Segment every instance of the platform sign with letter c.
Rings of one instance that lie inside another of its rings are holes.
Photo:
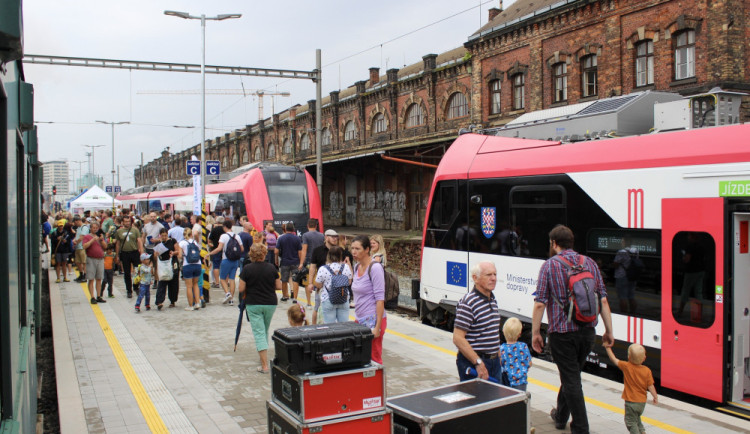
[[[200,161],[198,160],[189,160],[187,161],[186,162],[186,173],[189,177],[190,176],[200,175]]]
[[[220,161],[216,160],[207,160],[206,163],[206,169],[207,175],[219,175],[220,173]]]

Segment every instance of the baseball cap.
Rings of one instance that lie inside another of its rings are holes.
[[[64,226],[65,224],[66,223],[62,220],[61,220],[57,222],[57,226]]]
[[[144,253],[140,255],[140,259],[141,261],[152,258],[151,257],[151,255],[147,254],[148,253]]]
[[[327,236],[331,236],[335,237],[339,235],[338,234],[335,230],[331,229],[329,229],[325,231],[324,235]]]

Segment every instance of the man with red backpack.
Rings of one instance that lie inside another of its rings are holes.
[[[605,328],[601,342],[606,346],[614,343],[611,321],[611,313],[607,300],[606,289],[598,267],[594,260],[573,250],[574,242],[573,232],[567,226],[559,225],[550,231],[550,259],[545,262],[540,271],[535,297],[532,322],[532,347],[538,354],[542,352],[544,344],[540,329],[543,315],[546,309],[548,321],[547,331],[552,356],[558,368],[561,384],[557,399],[557,406],[549,413],[557,429],[564,429],[571,416],[571,433],[589,433],[589,428],[581,380],[581,372],[588,356],[593,347],[596,335],[597,316],[601,315]]]

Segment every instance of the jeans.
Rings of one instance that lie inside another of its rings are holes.
[[[131,295],[135,288],[132,283],[131,270],[131,266],[136,267],[140,264],[139,252],[137,250],[133,251],[127,252],[124,251],[120,252],[120,260],[122,263],[124,274],[124,281],[126,290],[128,295]]]
[[[175,270],[174,278],[168,281],[160,280],[159,279],[156,295],[155,303],[158,305],[163,304],[165,297],[165,293],[169,292],[168,293],[168,297],[171,303],[175,303],[177,301],[179,288],[179,279],[178,274]]]
[[[140,284],[139,287],[139,291],[137,299],[135,305],[136,307],[140,307],[142,301],[145,296],[145,303],[146,307],[150,307],[150,284]]]
[[[349,307],[348,302],[343,303],[339,304],[332,304],[329,300],[325,300],[320,304],[322,309],[323,318],[325,323],[345,322],[349,321]]]
[[[469,361],[463,354],[459,352],[456,361],[460,381],[466,381],[477,377],[467,374],[468,367],[477,370],[473,361]],[[502,378],[502,369],[500,359],[500,357],[490,358],[486,357],[482,357],[482,361],[488,371],[489,376],[501,382]]]
[[[107,289],[109,297],[113,294],[113,287],[114,269],[108,269],[110,270],[104,269],[104,279],[102,285],[102,295],[104,294],[104,290]]]
[[[578,331],[565,333],[549,333],[549,343],[552,356],[558,368],[561,384],[557,398],[557,422],[567,422],[569,416],[573,418],[570,425],[572,434],[589,434],[589,427],[581,379],[581,373],[587,357],[592,350],[595,338],[595,330],[591,327],[586,327]]]

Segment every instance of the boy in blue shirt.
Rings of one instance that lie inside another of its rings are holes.
[[[530,352],[526,344],[518,341],[522,332],[522,324],[517,318],[513,317],[507,320],[503,326],[503,333],[506,339],[506,343],[501,344],[501,365],[503,370],[507,375],[510,382],[510,386],[519,390],[526,391],[527,385],[527,375],[532,363]]]

